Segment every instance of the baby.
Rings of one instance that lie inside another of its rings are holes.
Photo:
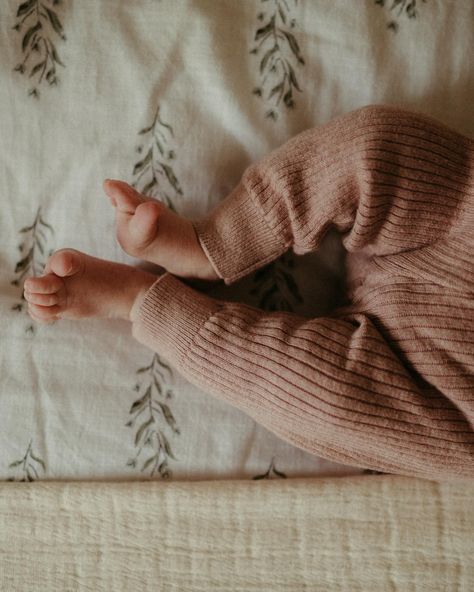
[[[373,105],[345,114],[322,126],[302,132],[247,169],[233,191],[202,219],[191,221],[176,214],[160,202],[140,194],[124,182],[106,180],[103,187],[116,213],[117,238],[122,248],[132,256],[158,264],[168,271],[158,277],[137,268],[99,259],[71,249],[58,250],[48,260],[43,276],[25,280],[25,293],[31,317],[41,323],[95,316],[130,320],[134,337],[170,361],[189,381],[236,406],[283,439],[307,451],[332,460],[371,469],[421,477],[458,479],[474,477],[474,162],[474,142],[431,117],[392,106]],[[323,317],[309,319],[286,312],[266,312],[244,304],[214,299],[194,289],[185,278],[232,283],[275,259],[291,248],[297,255],[317,250],[331,225],[340,232],[347,252],[348,304]]]

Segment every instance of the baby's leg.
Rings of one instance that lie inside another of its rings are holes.
[[[473,159],[472,140],[457,133],[431,117],[389,106],[368,106],[334,119],[325,125],[304,131],[246,169],[238,186],[203,219],[192,222],[181,218],[160,203],[140,195],[123,182],[105,183],[106,192],[116,204],[119,241],[129,254],[155,262],[177,275],[207,279],[222,278],[229,284],[273,260],[290,248],[298,255],[318,250],[327,231],[332,225],[344,234],[343,243],[350,252],[365,250],[369,255],[391,255],[420,248],[433,243],[454,232],[469,231],[461,214],[468,191],[466,179]]]
[[[416,249],[431,244],[457,232],[472,232],[472,217],[464,216],[473,206],[465,202],[474,191],[471,172],[474,161],[473,141],[455,132],[431,117],[388,106],[369,106],[342,116],[321,127],[303,132],[246,170],[238,187],[206,217],[194,224],[200,241],[220,276],[229,284],[277,257],[291,246],[297,255],[318,250],[326,231],[332,226],[344,233],[343,242],[348,251],[366,250],[372,255],[388,255]]]
[[[218,278],[198,241],[191,222],[173,212],[163,203],[140,194],[124,181],[106,180],[104,184],[104,189],[116,211],[117,239],[122,248],[130,255],[156,264],[181,277],[190,277],[208,280],[214,280]]]
[[[134,304],[156,280],[156,276],[130,266],[99,259],[71,249],[62,249],[54,253],[47,263],[44,276],[29,278],[25,281],[25,297],[29,304],[29,313],[36,320],[47,325],[60,318],[69,319],[77,319],[87,317],[120,318],[131,321],[130,313]]]

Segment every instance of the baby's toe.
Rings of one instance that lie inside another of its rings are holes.
[[[24,285],[25,292],[39,294],[52,294],[59,291],[63,288],[64,284],[63,280],[54,274],[50,274],[40,277],[30,277],[25,280]]]
[[[129,224],[129,233],[131,238],[138,248],[143,249],[147,247],[157,237],[158,221],[165,208],[164,204],[154,201],[150,201],[140,205],[137,209],[135,214]]]
[[[60,303],[60,293],[58,292],[51,294],[45,294],[30,292],[25,291],[25,298],[29,304],[34,304],[49,307]]]
[[[73,249],[62,249],[57,251],[49,258],[45,268],[46,272],[52,272],[58,276],[61,277],[71,276],[81,272],[84,270],[84,258],[82,253]]]
[[[50,306],[43,306],[29,303],[28,308],[29,314],[33,319],[43,323],[49,323],[57,320],[59,314],[61,310],[58,305]]]
[[[106,179],[103,185],[104,190],[110,199],[115,208],[116,206],[120,212],[132,215],[135,211],[138,205],[144,202],[147,199],[143,196],[127,183],[119,180]]]

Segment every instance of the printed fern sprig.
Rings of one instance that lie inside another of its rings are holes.
[[[54,229],[42,218],[41,211],[41,207],[39,207],[32,225],[23,228],[18,232],[24,235],[23,240],[18,246],[21,256],[20,260],[16,263],[15,272],[18,276],[15,280],[11,281],[11,285],[18,286],[23,282],[26,276],[36,276],[42,273],[48,257],[53,253],[53,249],[47,249],[47,244],[54,234]],[[22,289],[21,301],[13,306],[12,310],[22,312],[26,306],[26,300]],[[25,331],[34,333],[34,325],[30,324]]]
[[[32,441],[30,441],[28,448],[23,458],[10,463],[9,468],[15,468],[22,472],[22,478],[9,478],[8,481],[30,482],[40,478],[38,471],[41,466],[44,472],[46,469],[45,462],[32,452]]]
[[[256,31],[254,41],[258,42],[257,46],[252,49],[249,53],[262,55],[259,66],[259,72],[262,79],[260,85],[253,90],[253,94],[273,103],[273,107],[266,112],[266,117],[276,120],[278,116],[276,107],[280,105],[282,99],[286,107],[290,109],[294,107],[293,89],[302,92],[297,80],[295,68],[298,64],[305,65],[300,48],[296,39],[289,29],[295,28],[296,18],[290,18],[290,8],[289,3],[293,3],[296,8],[297,0],[272,0],[273,4],[267,22]],[[257,18],[263,22],[267,16],[262,11]],[[270,0],[262,0],[263,3]]]
[[[252,477],[252,480],[271,479],[271,472],[277,476],[279,478],[287,478],[287,477],[284,473],[277,470],[276,469],[274,463],[274,457],[273,457],[270,465],[266,473],[261,475],[259,475]]]
[[[253,281],[256,285],[250,290],[250,294],[259,296],[259,307],[265,310],[274,311],[278,310],[285,311],[293,311],[292,301],[303,302],[297,284],[294,279],[291,271],[295,266],[293,255],[291,251],[287,251],[278,259],[266,266],[256,271],[253,277]]]
[[[399,8],[396,18],[406,15],[410,19],[417,18],[418,14],[417,7],[417,1],[420,2],[426,3],[426,0],[392,0],[392,4],[388,10],[392,11],[397,8]],[[392,19],[387,24],[387,28],[392,30],[393,32],[397,32],[399,28],[397,21]],[[386,4],[386,0],[375,0],[375,4],[384,7]]]
[[[176,421],[169,407],[165,401],[172,398],[173,392],[165,388],[165,369],[172,377],[172,372],[169,366],[162,361],[159,356],[155,354],[150,365],[137,370],[137,374],[141,375],[141,381],[136,384],[134,390],[141,394],[133,403],[129,412],[132,416],[131,420],[126,423],[126,427],[133,427],[136,422],[139,426],[135,434],[134,443],[138,450],[134,458],[128,460],[127,465],[136,468],[140,456],[146,457],[140,469],[141,472],[148,470],[151,477],[157,472],[165,479],[170,478],[172,473],[168,466],[168,456],[177,461],[172,452],[170,444],[161,426],[164,421],[175,434],[179,435],[180,431],[176,425]]]
[[[143,143],[137,148],[137,152],[141,154],[146,150],[146,155],[134,165],[133,174],[135,178],[131,185],[138,191],[146,195],[155,196],[166,203],[169,208],[176,212],[173,201],[164,188],[159,182],[158,175],[162,176],[172,188],[175,193],[182,196],[183,192],[170,162],[175,158],[175,151],[167,146],[174,137],[172,127],[160,118],[160,109],[158,105],[152,124],[141,130],[138,135],[143,136]],[[159,188],[159,195],[155,194]]]
[[[54,42],[54,33],[64,41],[66,37],[55,7],[61,4],[61,0],[27,0],[18,6],[16,17],[18,19],[13,29],[19,32],[25,29],[22,39],[23,60],[13,69],[23,75],[27,73],[29,78],[37,77],[34,87],[30,89],[28,94],[38,98],[40,93],[37,88],[45,79],[50,85],[56,85],[59,80],[56,69],[56,65],[66,67],[60,58]]]

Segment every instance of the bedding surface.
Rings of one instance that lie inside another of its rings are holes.
[[[387,475],[329,478],[276,480],[257,482],[228,480],[190,483],[171,482],[73,483],[49,482],[0,484],[0,589],[14,592],[35,591],[54,592],[92,590],[96,592],[140,590],[186,591],[293,592],[307,591],[394,592],[468,592],[474,588],[473,485],[435,482]]]
[[[130,2],[51,0],[7,0],[0,4],[0,321],[0,480],[28,481],[63,479],[259,479],[361,474],[366,468],[333,463],[306,453],[275,436],[242,412],[187,382],[168,362],[133,340],[128,323],[108,320],[63,321],[51,326],[38,326],[28,317],[21,289],[27,276],[40,275],[50,252],[68,246],[101,258],[152,268],[123,254],[115,238],[113,213],[100,185],[105,178],[121,178],[189,218],[199,218],[234,189],[247,166],[301,131],[365,104],[390,103],[428,113],[466,135],[474,134],[472,59],[474,8],[473,2],[365,0],[353,4],[342,0],[137,0]],[[328,312],[341,300],[344,289],[344,253],[339,237],[330,231],[319,253],[299,258],[291,252],[232,286],[201,287],[215,298],[238,300],[268,310],[286,310],[310,317]]]

